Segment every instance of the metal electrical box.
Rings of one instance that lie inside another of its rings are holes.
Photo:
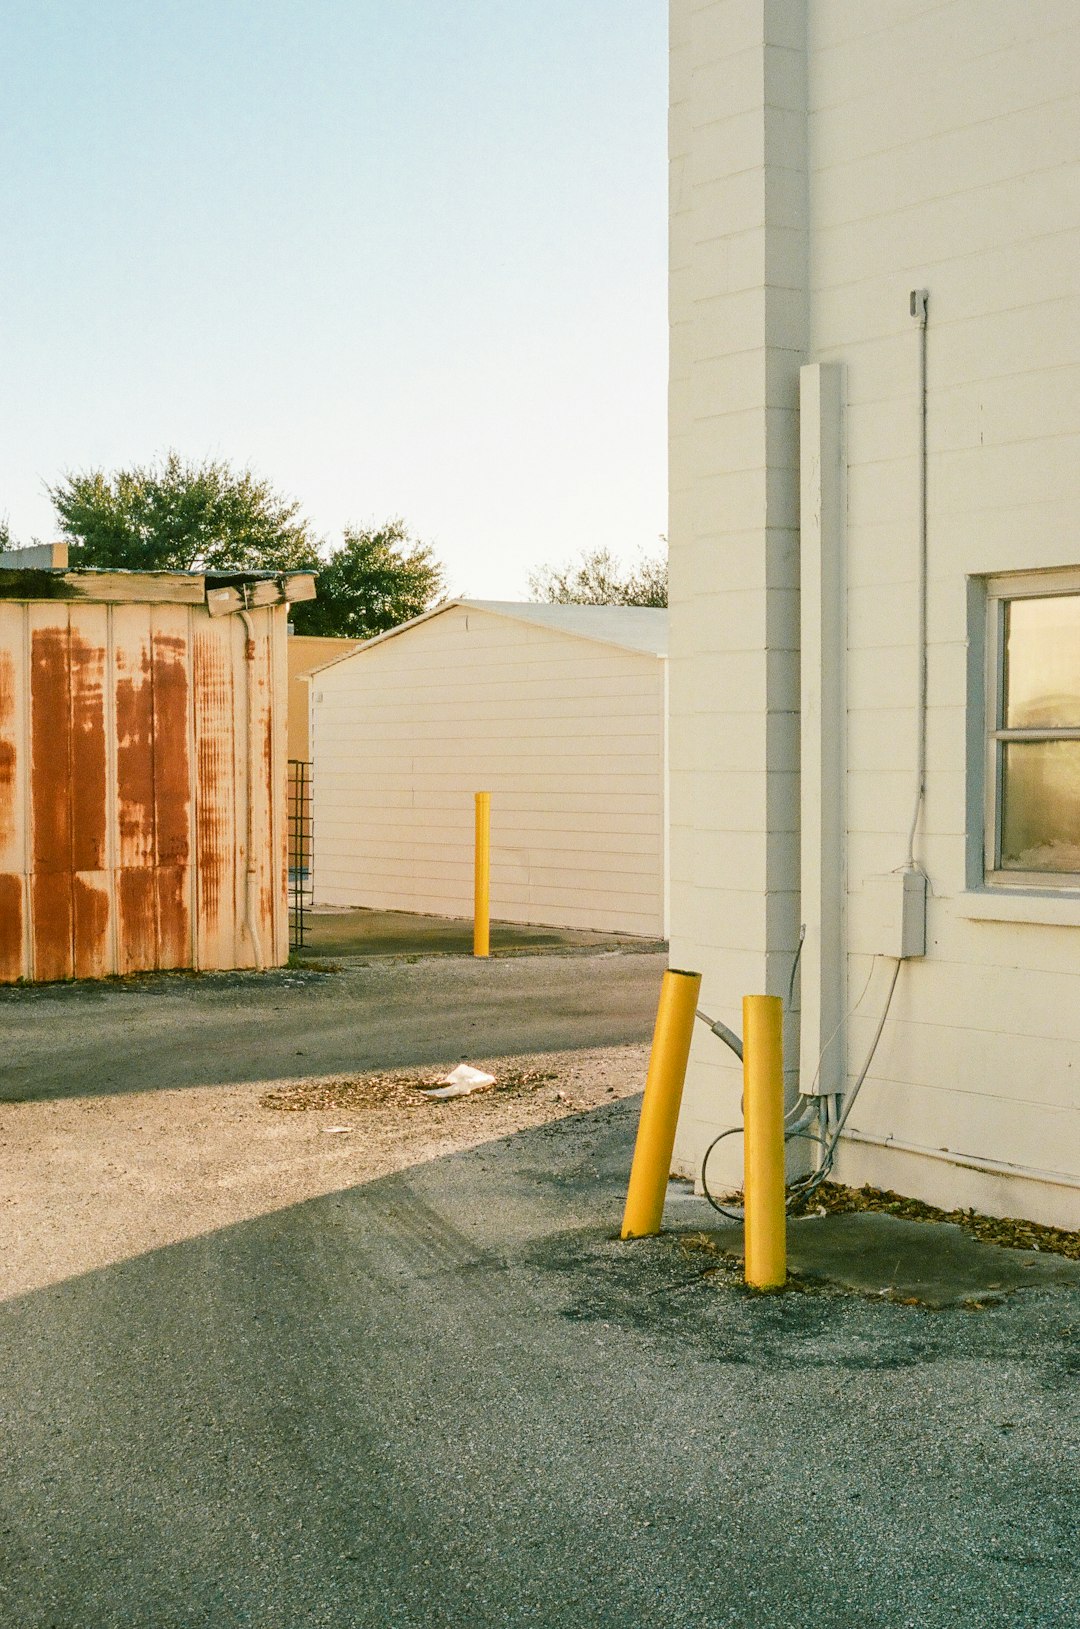
[[[890,958],[907,959],[925,956],[926,950],[926,910],[927,880],[923,871],[910,867],[898,871],[867,878],[863,888],[866,907],[867,950]]]

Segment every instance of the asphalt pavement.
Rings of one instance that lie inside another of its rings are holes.
[[[321,906],[304,913],[304,946],[297,959],[342,958],[352,961],[387,955],[471,955],[473,946],[473,918],[434,916],[423,913]],[[549,953],[572,948],[617,949],[648,952],[666,948],[661,940],[621,934],[492,920],[488,926],[491,954]]]
[[[1066,1287],[1021,1291],[982,1311],[924,1309],[828,1290],[753,1297],[688,1230],[624,1245],[616,1235],[636,1114],[631,1099],[182,1242],[14,1299],[0,1308],[1,1623],[14,1629],[308,1629],[357,1629],[696,1626],[727,1629],[1072,1629],[1076,1622],[1079,1439],[1077,1399],[1080,1291]]]
[[[661,953],[584,952],[487,960],[448,957],[380,961],[329,972],[294,969],[249,973],[151,975],[127,980],[0,988],[0,1100],[13,1101],[214,1085],[421,1065],[459,1058],[613,1045],[644,1040],[650,1033],[666,957]]]

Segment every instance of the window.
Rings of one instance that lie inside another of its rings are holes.
[[[1080,889],[1080,571],[1039,573],[991,579],[987,586],[987,717],[985,879],[992,884]]]

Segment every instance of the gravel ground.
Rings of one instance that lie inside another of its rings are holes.
[[[410,1082],[431,1079],[460,1060],[403,1072],[278,1078],[269,1091],[265,1082],[0,1103],[0,1296],[15,1295],[222,1227],[523,1130],[642,1089],[649,1047],[640,1045],[471,1059],[471,1063],[496,1076],[496,1086],[449,1102],[429,1102]]]

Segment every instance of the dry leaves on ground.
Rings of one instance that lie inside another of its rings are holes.
[[[430,1100],[422,1094],[438,1084],[452,1065],[422,1074],[411,1071],[375,1072],[353,1077],[341,1077],[297,1082],[265,1093],[260,1099],[261,1107],[281,1111],[336,1110],[368,1110],[385,1107],[424,1111],[429,1114],[435,1109],[460,1109],[461,1105],[495,1094],[532,1091],[558,1078],[556,1071],[536,1069],[514,1069],[497,1076],[495,1082],[462,1097],[440,1100]]]
[[[1080,1261],[1080,1233],[1016,1218],[993,1218],[968,1209],[945,1210],[891,1191],[870,1187],[852,1188],[839,1183],[825,1182],[807,1200],[792,1207],[792,1216],[824,1212],[834,1214],[862,1211],[882,1212],[913,1220],[954,1223],[980,1240],[1009,1248],[1048,1251]]]

